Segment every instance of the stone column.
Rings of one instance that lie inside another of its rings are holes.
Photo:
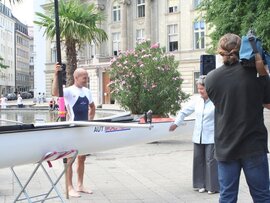
[[[99,59],[101,55],[101,44],[97,43],[95,43],[95,54],[93,59],[93,63],[99,63]],[[98,8],[100,12],[104,12],[105,10],[106,5],[102,4],[98,4],[97,7]],[[101,23],[102,22],[100,22],[97,27],[102,28]]]
[[[146,0],[145,3],[145,39],[149,40],[147,39],[151,40],[151,0]]]
[[[130,2],[126,0],[124,0],[122,1],[121,10],[121,51],[126,51],[127,49],[127,4]]]

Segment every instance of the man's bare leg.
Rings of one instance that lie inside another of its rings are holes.
[[[80,192],[91,194],[94,193],[89,189],[85,188],[83,184],[84,172],[85,163],[86,157],[85,155],[79,155],[78,158],[77,172],[78,174],[78,187],[77,191]]]
[[[80,194],[74,189],[72,179],[73,174],[72,165],[74,164],[71,164],[68,168],[66,172],[67,174],[67,183],[66,183],[67,185],[69,196],[74,197],[80,197]],[[68,161],[69,162],[73,159],[69,158]]]

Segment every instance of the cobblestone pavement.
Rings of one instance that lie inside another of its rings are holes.
[[[218,202],[219,194],[198,193],[192,189],[192,162],[193,146],[191,142],[192,127],[186,127],[185,132],[178,136],[171,137],[171,139],[148,144],[134,146],[93,154],[87,157],[85,176],[85,185],[93,190],[93,194],[84,194],[79,198],[71,198],[66,202],[75,203],[198,203],[214,203]],[[9,169],[0,169],[0,203],[8,203],[13,202],[15,196],[18,192],[19,188],[12,175]],[[49,184],[41,172],[37,175],[29,186],[29,191],[33,194],[40,193],[47,189]],[[250,203],[252,202],[243,173],[241,178],[238,203]],[[23,181],[35,166],[31,164],[29,165],[14,167],[20,174]],[[54,177],[59,173],[62,168],[62,161],[54,161],[50,174]],[[265,112],[265,120],[268,130],[270,130],[270,112]],[[64,177],[60,182],[58,186],[63,196],[65,192],[64,181]],[[55,199],[46,202],[60,202]]]

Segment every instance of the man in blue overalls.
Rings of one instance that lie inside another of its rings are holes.
[[[74,72],[73,77],[74,75],[74,84],[71,86],[63,89],[66,108],[69,116],[69,121],[82,121],[93,120],[95,113],[96,108],[94,103],[92,97],[90,90],[86,88],[88,80],[88,74],[86,70],[82,68],[77,68]],[[91,194],[93,192],[90,190],[85,188],[83,184],[84,168],[86,157],[86,155],[78,155],[77,159],[78,161],[77,166],[78,182],[77,189],[74,188],[72,181],[72,166],[69,167],[67,171],[67,184],[69,195],[73,197],[80,197],[80,192]],[[61,65],[55,65],[55,71],[54,78],[52,88],[52,94],[55,96],[59,96],[58,79],[57,74],[61,69]]]

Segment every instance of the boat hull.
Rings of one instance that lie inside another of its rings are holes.
[[[1,155],[0,162],[0,168],[1,168],[38,162],[46,153],[54,151],[64,151],[73,149],[77,149],[80,154],[88,154],[132,145],[157,141],[163,139],[168,139],[169,136],[177,135],[181,134],[181,130],[183,130],[190,125],[193,125],[190,120],[185,127],[179,127],[175,132],[169,132],[168,130],[171,123],[170,122],[154,123],[151,128],[141,127],[129,127],[127,123],[124,127],[110,126],[108,123],[102,127],[102,123],[98,125],[92,124],[91,126],[85,125],[75,126],[77,125],[56,126],[38,127],[28,130],[20,130],[0,133],[0,151]]]

